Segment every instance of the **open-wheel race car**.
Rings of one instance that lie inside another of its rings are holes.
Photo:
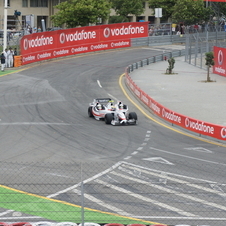
[[[88,115],[89,117],[93,117],[97,120],[104,120],[106,124],[117,125],[133,125],[137,124],[137,119],[138,121],[137,114],[134,112],[129,112],[128,110],[128,106],[119,101],[115,104],[114,105],[114,101],[110,98],[95,98],[92,103],[89,104],[88,111]]]

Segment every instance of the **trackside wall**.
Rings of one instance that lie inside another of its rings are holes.
[[[130,90],[134,93],[137,98],[141,101],[156,115],[164,120],[169,121],[172,125],[176,125],[185,129],[193,132],[202,135],[214,138],[220,140],[226,141],[226,127],[214,124],[199,120],[180,114],[169,109],[160,104],[139,88],[131,78],[129,73],[136,69],[155,62],[164,60],[165,57],[169,58],[170,57],[175,57],[180,56],[185,54],[185,50],[181,51],[177,51],[163,54],[146,59],[140,61],[132,64],[127,67],[125,71],[126,83]]]
[[[140,38],[148,36],[148,22],[134,22],[132,23],[126,23],[92,26],[52,31],[37,33],[32,34],[23,36],[20,42],[21,49],[22,63],[23,65],[39,61],[82,53],[127,47],[131,47],[131,38]]]

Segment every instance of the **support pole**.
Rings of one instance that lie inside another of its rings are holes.
[[[3,46],[4,50],[3,48],[4,51],[7,47],[7,11],[8,5],[7,4],[7,0],[5,0],[4,13],[4,28],[3,32],[4,30],[3,35],[3,40],[4,38]]]

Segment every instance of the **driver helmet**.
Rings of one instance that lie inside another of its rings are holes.
[[[98,104],[96,105],[98,110],[101,110],[102,108],[101,104],[100,103],[96,103]]]
[[[119,109],[123,109],[123,105],[120,101],[119,105]]]
[[[112,105],[111,108],[112,111],[115,111],[116,109],[114,105]]]

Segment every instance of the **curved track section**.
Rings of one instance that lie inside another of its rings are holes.
[[[7,168],[7,178],[2,175],[1,182],[10,185],[9,178],[16,178],[17,183],[29,181],[29,184],[36,184],[39,177],[26,177],[26,173],[35,169],[35,175],[40,175],[43,184],[50,180],[50,176],[57,184],[58,175],[63,175],[65,169],[63,164],[70,164],[70,169],[74,168],[74,163],[91,161],[116,163],[120,160],[129,163],[136,162],[136,166],[126,166],[124,172],[130,171],[134,177],[139,177],[142,172],[161,178],[160,182],[164,181],[164,174],[154,174],[155,170],[160,170],[172,176],[174,181],[178,179],[176,175],[180,174],[180,180],[183,176],[184,185],[193,177],[201,179],[207,183],[224,184],[226,160],[225,155],[225,147],[219,146],[186,136],[151,120],[138,110],[138,105],[134,105],[128,101],[118,84],[119,76],[130,63],[158,54],[157,50],[147,49],[125,49],[120,51],[104,52],[41,63],[18,73],[8,75],[0,78],[0,125],[1,161],[10,165],[6,166],[2,164],[2,170]],[[87,111],[89,102],[98,97],[109,97],[120,100],[129,105],[130,110],[138,113],[139,124],[135,126],[112,126],[88,117]],[[92,176],[108,167],[107,164],[99,165],[87,177]],[[63,185],[72,186],[80,181],[72,181],[70,176],[65,176]],[[20,163],[22,169],[9,171],[14,168],[12,163]],[[56,167],[48,169],[48,176],[46,172],[45,164],[56,164]],[[53,186],[48,192],[53,194],[61,189]],[[33,192],[31,188],[27,189],[21,185],[18,189]],[[120,172],[114,172],[115,177],[119,177],[122,173],[122,166]],[[144,166],[154,169],[150,174]],[[60,198],[65,201],[64,196],[61,194]],[[157,217],[156,222],[163,219]],[[26,162],[26,171],[23,167]],[[55,197],[59,198],[57,193]],[[177,186],[173,189],[177,190]]]

